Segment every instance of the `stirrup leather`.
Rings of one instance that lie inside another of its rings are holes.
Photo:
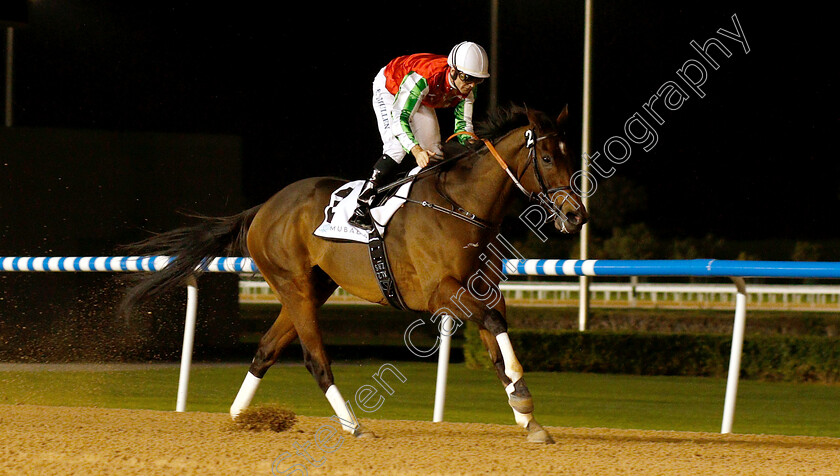
[[[367,180],[363,186],[363,188],[358,197],[357,201],[359,205],[364,204],[368,207],[372,205],[374,200],[376,196],[376,191],[377,185],[374,181]]]

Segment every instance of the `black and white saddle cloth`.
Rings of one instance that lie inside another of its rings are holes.
[[[367,243],[376,235],[384,235],[386,225],[396,212],[404,203],[413,182],[408,182],[399,187],[395,193],[382,204],[370,209],[378,233],[370,233],[352,226],[347,222],[357,207],[357,200],[365,181],[359,180],[344,184],[332,193],[329,204],[325,208],[325,219],[314,232],[315,235],[326,239],[341,241],[351,241]],[[415,175],[421,168],[416,167],[410,171],[408,175]]]
[[[352,241],[368,244],[372,267],[383,295],[392,306],[401,310],[407,309],[394,281],[387,254],[383,237],[386,225],[400,207],[405,203],[412,181],[403,184],[384,202],[370,210],[374,223],[375,229],[369,232],[350,225],[348,221],[357,207],[357,200],[365,180],[346,183],[331,194],[330,201],[325,210],[325,219],[314,232],[315,235],[330,240],[347,242]],[[409,171],[409,176],[416,174],[421,168],[417,167]]]

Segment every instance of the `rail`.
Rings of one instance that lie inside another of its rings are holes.
[[[541,259],[537,260],[507,260],[502,264],[505,275],[536,276],[669,276],[728,277],[735,285],[735,317],[721,433],[730,433],[733,424],[748,299],[745,278],[816,278],[823,279],[840,278],[840,262],[743,261],[698,259],[694,260],[563,260]],[[0,257],[0,272],[157,272],[173,261],[173,257],[159,256],[155,257]],[[187,312],[176,411],[185,411],[186,399],[194,335],[198,294],[195,279],[187,281]],[[255,274],[259,272],[249,258],[210,258],[195,272],[229,272]],[[442,345],[439,350],[435,413],[435,422],[442,418],[442,408],[445,394],[446,374],[449,359],[448,345]],[[445,330],[452,317],[444,316],[443,326]],[[441,342],[448,342],[449,335],[443,332]],[[581,329],[585,329],[585,322],[581,322]],[[651,291],[655,297],[658,292]]]
[[[592,307],[615,308],[713,309],[729,309],[735,302],[736,292],[731,284],[677,283],[637,283],[603,282],[589,285]],[[840,311],[840,285],[808,285],[802,284],[790,285],[756,284],[750,286],[748,302],[751,308],[772,311],[800,311],[833,312]],[[534,282],[509,282],[499,285],[508,305],[575,307],[579,305],[580,287],[578,283]],[[267,282],[253,279],[242,279],[239,284],[239,303],[247,305],[279,305]],[[339,287],[327,303],[358,304],[370,304]]]

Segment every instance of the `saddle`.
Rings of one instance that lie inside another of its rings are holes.
[[[325,219],[313,234],[327,240],[339,242],[360,242],[368,245],[372,267],[384,297],[397,309],[404,310],[406,306],[399,293],[389,264],[384,239],[385,227],[396,212],[405,202],[413,181],[410,177],[421,169],[418,167],[406,173],[399,181],[407,179],[405,183],[393,187],[381,194],[374,203],[370,210],[375,225],[373,230],[369,232],[351,226],[348,221],[357,205],[357,199],[363,185],[363,180],[349,182],[341,186],[331,194],[330,201],[324,211]]]
[[[352,226],[347,222],[357,207],[357,199],[364,183],[363,179],[343,184],[331,194],[329,202],[324,210],[324,219],[314,232],[314,235],[331,241],[368,243],[372,236],[367,232]],[[389,191],[371,207],[370,211],[375,223],[375,229],[380,236],[384,236],[386,226],[395,213],[405,202],[413,182],[410,180]],[[419,166],[408,173],[411,175],[419,171]]]
[[[442,167],[452,163],[464,156],[464,149],[459,145],[461,153],[455,154],[449,159],[423,169],[416,167],[397,176],[393,183],[380,188],[380,192],[370,209],[374,225],[373,231],[368,232],[354,227],[347,222],[357,207],[357,200],[364,182],[360,180],[344,184],[332,193],[329,203],[325,209],[325,219],[314,232],[316,236],[333,241],[345,242],[352,241],[368,244],[372,267],[383,295],[393,307],[402,310],[408,309],[397,288],[389,262],[384,240],[385,228],[390,219],[407,200],[410,188],[418,176],[434,172]],[[439,207],[423,202],[424,206]]]

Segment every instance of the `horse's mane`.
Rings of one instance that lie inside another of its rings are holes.
[[[554,121],[545,113],[512,103],[509,107],[498,107],[495,111],[491,111],[485,119],[475,125],[475,134],[480,138],[494,142],[517,128],[530,125],[529,113],[533,117],[542,133],[553,132],[559,132]],[[464,157],[484,145],[480,143],[466,147],[454,140],[443,143],[444,155],[449,158]],[[440,170],[447,170],[454,166],[455,160],[451,163],[443,166]]]
[[[554,131],[556,127],[553,121],[545,113],[534,110],[530,110],[525,107],[517,105],[512,105],[508,107],[500,107],[490,113],[486,119],[476,125],[475,129],[476,133],[479,137],[493,141],[500,138],[514,129],[525,126],[530,124],[528,113],[535,117],[541,130],[544,131]]]

